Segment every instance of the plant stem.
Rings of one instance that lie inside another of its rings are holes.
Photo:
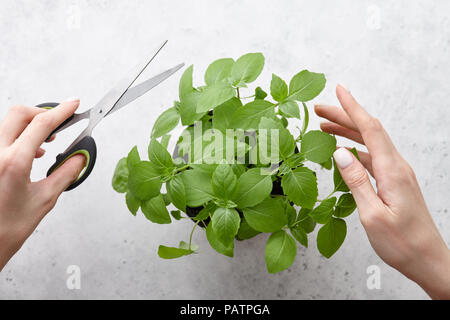
[[[177,168],[175,173],[177,173],[186,169],[189,168],[189,165],[185,165],[185,166],[178,168]]]
[[[240,99],[240,93],[239,88],[236,88],[237,94],[237,98]]]
[[[251,95],[253,96],[242,97],[239,99],[247,99],[255,97],[255,95]]]
[[[189,243],[189,250],[191,250],[191,245],[192,241],[193,233],[195,229],[199,223],[201,221],[197,221],[194,226],[190,234]]]

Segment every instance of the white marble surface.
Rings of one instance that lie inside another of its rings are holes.
[[[272,71],[285,78],[304,68],[325,73],[329,82],[317,102],[337,103],[333,88],[339,82],[346,84],[365,107],[382,121],[400,150],[415,170],[432,214],[445,239],[449,243],[449,153],[450,87],[448,77],[450,69],[450,1],[368,1],[364,0],[340,1],[185,1],[86,1],[33,1],[1,0],[0,5],[0,117],[14,104],[32,104],[74,96],[81,97],[83,111],[98,99],[134,61],[167,37],[170,41],[147,76],[181,62],[194,65],[198,82],[208,63],[219,57],[237,57],[243,53],[261,51],[266,55],[266,68],[258,84],[268,87]],[[296,299],[371,299],[428,298],[419,287],[382,262],[372,250],[356,213],[348,219],[348,236],[341,250],[329,260],[320,256],[312,239],[310,249],[300,248],[295,263],[289,270],[276,275],[268,275],[264,263],[265,235],[236,245],[234,260],[218,255],[209,246],[203,233],[196,233],[193,240],[201,246],[201,254],[172,261],[160,260],[155,253],[159,244],[173,245],[188,236],[192,224],[188,221],[161,226],[150,223],[141,215],[135,218],[128,213],[122,196],[112,190],[110,183],[115,164],[136,142],[144,154],[152,125],[157,115],[177,98],[178,74],[129,107],[102,123],[94,133],[99,151],[96,168],[89,179],[79,188],[63,195],[57,205],[0,275],[0,298],[70,298],[194,298],[264,299],[269,298]],[[42,178],[57,152],[66,147],[73,135],[73,131],[61,135],[48,149],[46,157],[35,164],[33,179]],[[66,267],[77,264],[81,269],[81,290],[69,290],[66,286]],[[366,268],[375,264],[381,268],[381,290],[368,290]],[[330,175],[321,174],[321,195],[329,192]],[[318,128],[319,119],[313,118],[311,126]]]

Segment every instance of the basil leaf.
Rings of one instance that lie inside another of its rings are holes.
[[[186,204],[192,207],[196,207],[200,206],[214,198],[213,197],[213,191],[211,185],[211,179],[209,175],[203,172],[196,170],[186,170],[181,173],[186,192]]]
[[[212,225],[214,232],[217,236],[220,241],[225,244],[229,243],[233,240],[239,229],[240,223],[240,217],[238,213],[235,209],[229,208],[224,208],[218,207],[214,212],[211,219]]]
[[[313,171],[305,167],[299,167],[294,170],[289,172],[282,177],[281,184],[284,192],[287,196],[289,200],[302,207],[311,209],[315,205],[317,198],[318,194],[317,181],[316,177]]]
[[[279,231],[272,234],[269,238],[266,245],[265,252],[265,259],[268,272],[273,274],[284,270],[290,267],[293,263],[295,259],[297,251],[297,247],[294,239],[290,236],[284,231]]]
[[[162,224],[171,224],[171,219],[166,207],[164,200],[161,194],[149,200],[143,202],[141,207],[142,211],[147,219],[155,223]]]
[[[221,82],[216,83],[208,86],[201,92],[197,103],[196,112],[199,113],[203,113],[215,108],[235,96],[236,93],[234,88],[230,84]]]
[[[220,82],[227,81],[231,74],[231,70],[234,64],[234,60],[231,58],[222,58],[224,59],[219,59],[210,64],[207,69],[205,73],[205,84],[210,85]]]
[[[247,221],[243,218],[241,221],[240,227],[237,235],[237,239],[240,240],[246,240],[254,237],[259,234],[261,233],[253,229],[248,225]]]
[[[270,175],[260,175],[260,168],[252,168],[247,171],[241,175],[238,179],[239,191],[236,195],[233,200],[241,209],[254,206],[261,202],[271,194],[272,188],[272,181]]]
[[[340,247],[344,241],[346,236],[347,231],[347,227],[345,221],[341,219],[333,218],[319,230],[317,237],[317,246],[320,253],[327,258],[330,258]]]
[[[127,207],[131,213],[135,216],[141,204],[142,203],[129,192],[127,192],[126,195],[126,203]]]
[[[309,72],[308,70],[303,70],[292,78],[289,85],[289,98],[303,102],[311,100],[320,94],[320,92],[324,89],[326,81],[324,74],[318,73]]]
[[[217,208],[217,207],[214,203],[210,202],[205,206],[204,207],[194,218],[195,221],[203,221],[212,216],[212,214]]]
[[[158,254],[161,258],[166,259],[173,259],[192,254],[194,251],[187,249],[178,248],[174,247],[168,247],[166,246],[160,245],[158,249]]]
[[[212,176],[212,188],[214,193],[216,197],[220,199],[227,200],[231,199],[234,194],[236,193],[237,189],[237,179],[230,165],[220,164],[215,170]]]
[[[271,103],[265,100],[256,100],[251,102],[250,102],[245,105],[237,110],[233,115],[231,123],[233,124],[233,128],[246,130],[247,129],[256,129],[262,117],[266,117],[270,118],[275,116],[274,108],[274,104]]]
[[[234,114],[238,108],[242,107],[242,103],[238,98],[234,97],[225,102],[214,109],[213,117],[212,120],[213,128],[220,130],[222,133],[226,134],[226,130],[232,127],[232,118]]]
[[[127,157],[127,164],[128,170],[132,170],[130,169],[136,164],[141,161],[140,158],[139,153],[137,149],[137,146],[134,146],[129,153]]]
[[[182,177],[179,174],[175,176],[166,184],[167,191],[170,198],[175,207],[183,211],[186,211],[186,192]]]
[[[178,124],[180,119],[180,115],[175,107],[172,107],[163,112],[157,119],[152,129],[151,137],[154,138],[158,138],[166,134],[174,129]]]
[[[297,213],[295,209],[291,204],[287,202],[285,205],[286,205],[285,209],[285,213],[287,217],[288,225],[289,226],[293,225],[295,222],[297,217]]]
[[[179,210],[173,210],[171,211],[170,212],[171,216],[176,220],[181,220],[181,211]]]
[[[219,240],[212,227],[211,223],[207,225],[206,232],[207,239],[213,249],[217,251],[217,252],[229,257],[233,257],[234,253],[233,254],[234,248],[234,241],[231,241],[225,245]]]
[[[160,191],[162,184],[159,171],[153,164],[148,161],[141,161],[133,166],[133,167],[130,171],[128,179],[128,188],[134,196],[138,199],[142,201],[148,200],[158,195]]]
[[[272,78],[270,88],[271,95],[275,101],[280,102],[284,100],[288,95],[288,87],[285,81],[281,79],[281,78],[274,74],[272,74]]]
[[[315,229],[316,223],[309,215],[311,211],[311,209],[302,208],[299,212],[298,217],[297,215],[296,226],[297,226],[305,231],[307,234],[312,232]]]
[[[192,81],[193,67],[192,65],[186,69],[182,76],[180,80],[179,89],[179,95],[180,99],[179,112],[181,119],[182,125],[189,125],[193,124],[197,120],[198,120],[202,117],[204,113],[196,113],[197,104],[200,94],[198,91],[193,88]]]
[[[149,160],[154,166],[161,174],[165,174],[169,173],[174,167],[173,161],[169,153],[156,139],[152,139],[148,147],[148,152]]]
[[[298,105],[297,102],[291,100],[287,100],[279,105],[279,109],[284,116],[288,118],[295,118],[300,119],[300,110]]]
[[[234,86],[243,86],[244,84],[253,82],[258,77],[262,70],[264,66],[264,56],[260,53],[249,53],[240,57],[234,64],[232,68],[231,75],[231,81]]]
[[[294,227],[290,229],[292,236],[301,244],[305,247],[307,248],[308,246],[308,237],[306,232],[301,227],[297,226]]]
[[[336,138],[324,132],[317,130],[313,130],[308,132],[302,137],[301,144],[301,152],[305,157],[306,159],[316,163],[323,163],[332,157],[332,155],[336,149]]]
[[[280,202],[275,199],[271,198],[267,198],[255,206],[251,207],[244,208],[243,213],[246,220],[250,227],[257,231],[264,232],[274,232],[279,230],[287,224],[287,219],[282,206]]]
[[[255,99],[265,99],[267,97],[267,93],[260,87],[256,87],[258,88],[255,88]]]
[[[309,213],[309,215],[312,219],[318,223],[322,224],[326,224],[331,218],[333,214],[334,209],[333,211],[334,206],[336,203],[336,197],[332,197],[323,201],[315,208]]]
[[[351,193],[345,193],[340,196],[340,197],[336,205],[334,215],[337,217],[343,218],[348,216],[352,213],[353,213],[357,206],[355,201]]]
[[[171,136],[167,134],[166,134],[162,136],[160,143],[163,147],[167,149],[168,147],[168,146]]]
[[[125,193],[127,190],[128,179],[129,171],[127,165],[127,158],[123,158],[121,159],[120,159],[116,166],[112,180],[112,186],[115,191],[119,193]]]

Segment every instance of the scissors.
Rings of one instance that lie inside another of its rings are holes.
[[[184,63],[180,64],[157,75],[145,81],[138,85],[131,87],[137,79],[153,60],[167,42],[167,39],[156,50],[149,59],[148,57],[131,70],[92,108],[82,113],[75,113],[67,119],[50,134],[47,141],[55,134],[62,131],[83,119],[89,119],[88,125],[66,150],[56,157],[56,162],[48,169],[47,176],[48,176],[62,165],[65,161],[78,154],[83,154],[86,158],[86,163],[84,168],[79,176],[65,191],[71,190],[75,188],[85,181],[92,171],[96,161],[97,149],[95,141],[92,137],[92,132],[96,125],[107,116],[127,105],[153,88],[168,78],[185,65]],[[55,108],[60,103],[43,103],[36,106],[40,108],[49,109]]]

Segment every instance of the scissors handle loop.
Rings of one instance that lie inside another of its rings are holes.
[[[55,162],[49,169],[47,173],[47,177],[56,170],[62,165],[69,159],[74,156],[78,154],[83,154],[86,158],[86,162],[85,166],[83,170],[78,177],[65,191],[71,190],[75,188],[87,179],[91,172],[95,164],[97,152],[96,144],[94,139],[90,136],[86,136],[77,143],[65,152],[58,155]],[[58,103],[46,103],[36,106],[38,107],[47,109],[51,109],[60,104]],[[67,119],[60,127],[64,125],[72,119],[73,115]],[[48,139],[52,136],[52,132]]]

